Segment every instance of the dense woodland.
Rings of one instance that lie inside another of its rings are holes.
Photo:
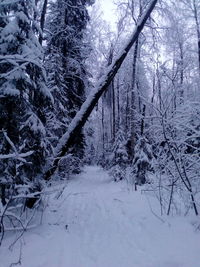
[[[60,181],[64,179],[72,179],[73,175],[81,172],[84,165],[100,165],[109,172],[114,181],[126,180],[137,190],[141,187],[154,192],[160,204],[162,214],[172,215],[193,213],[198,215],[200,207],[200,179],[199,175],[200,163],[200,0],[116,0],[116,9],[118,20],[114,31],[102,19],[97,3],[91,0],[0,0],[0,225],[1,243],[7,226],[25,229],[30,219],[36,214],[43,200],[45,188],[51,186],[52,181]]]

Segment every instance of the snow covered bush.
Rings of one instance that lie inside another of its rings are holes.
[[[68,154],[60,160],[58,168],[58,175],[63,178],[67,179],[71,179],[70,178],[72,174],[77,174],[81,172],[81,159],[77,157],[76,157],[72,154]]]
[[[126,174],[126,170],[128,158],[128,155],[126,149],[126,144],[125,140],[124,133],[121,128],[117,133],[116,138],[114,143],[113,148],[111,155],[110,159],[109,157],[111,168],[109,172],[116,182],[120,180],[125,179]]]
[[[141,137],[137,142],[135,148],[135,152],[133,161],[132,166],[133,164],[133,174],[135,177],[135,184],[140,185],[145,184],[147,180],[147,172],[151,169],[152,151],[151,145],[149,143],[145,137]]]
[[[109,175],[110,173],[111,177],[113,177],[114,181],[117,182],[121,180],[125,179],[125,173],[126,175],[125,171],[126,170],[121,167],[122,166],[117,165],[114,165],[109,171]]]
[[[200,150],[199,152],[200,144],[200,105],[196,102],[187,101],[184,105],[179,106],[173,114],[167,118],[163,118],[159,121],[162,122],[153,129],[159,134],[159,138],[154,140],[154,153],[155,157],[154,162],[154,168],[158,175],[157,183],[157,187],[159,194],[162,193],[162,202],[163,208],[169,215],[173,208],[174,211],[179,212],[183,210],[188,213],[191,208],[194,209],[196,216],[198,213],[198,204],[195,199],[200,189],[199,175],[200,161]]]

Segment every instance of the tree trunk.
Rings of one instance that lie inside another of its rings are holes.
[[[112,83],[112,94],[113,98],[112,105],[112,130],[113,134],[112,139],[113,137],[113,143],[115,139],[116,130],[116,126],[115,119],[116,121],[115,106],[115,89],[114,80]]]
[[[183,48],[183,44],[181,43],[179,43],[180,55],[180,78],[179,93],[179,104],[183,104],[184,102],[184,92],[183,88],[184,76],[184,59]]]
[[[116,87],[117,91],[117,126],[116,133],[119,129],[120,125],[120,102],[119,98],[120,98],[119,90],[120,86],[119,81],[119,76],[117,79],[117,83]]]
[[[126,106],[125,121],[125,125],[126,133],[129,133],[130,119],[129,121],[130,111],[130,106],[129,101],[130,89],[129,84],[127,84],[126,89]]]
[[[141,137],[144,133],[145,123],[144,119],[145,120],[146,106],[147,105],[143,104],[142,116],[141,127]]]
[[[136,94],[135,90],[136,80],[136,70],[137,66],[138,48],[138,38],[135,44],[134,51],[133,62],[132,79],[131,97],[131,109],[130,113],[131,113],[130,119],[131,127],[130,126],[131,132],[131,159],[133,159],[134,155],[134,149],[136,142],[136,137],[135,120],[135,114],[136,110],[135,103]]]
[[[199,77],[200,75],[200,25],[198,16],[197,7],[196,0],[193,0],[194,15],[196,26],[197,35],[198,43],[197,41],[198,49],[198,61],[199,67],[198,65],[199,69]]]
[[[43,34],[45,21],[47,9],[48,0],[44,0],[44,1],[41,14],[40,23],[41,32],[39,36],[39,42],[42,46],[43,37]]]
[[[106,90],[112,81],[127,55],[134,43],[137,41],[138,37],[155,6],[158,0],[152,0],[148,6],[144,15],[140,18],[132,35],[129,41],[120,54],[116,59],[111,66],[109,66],[107,71],[99,81],[94,92],[89,96],[83,104],[80,110],[76,115],[70,124],[66,133],[62,137],[58,145],[55,150],[55,157],[53,162],[52,167],[48,168],[44,175],[44,180],[49,180],[56,170],[58,166],[59,160],[67,153],[69,149],[74,143],[75,138],[80,132],[82,128],[85,124],[88,118],[93,110],[99,99]]]
[[[6,196],[5,191],[6,187],[5,184],[1,184],[0,187],[0,191],[1,195],[0,198],[3,206],[7,205],[6,204]]]
[[[104,109],[103,100],[102,103],[102,158],[104,162],[105,154],[105,134],[104,119]]]

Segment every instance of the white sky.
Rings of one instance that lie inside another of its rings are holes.
[[[99,3],[102,9],[103,13],[103,19],[107,21],[111,26],[112,27],[114,27],[116,19],[116,13],[115,15],[116,6],[114,4],[114,0],[96,0],[97,3]]]

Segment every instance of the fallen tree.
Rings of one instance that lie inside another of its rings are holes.
[[[71,146],[72,147],[75,143],[76,137],[80,132],[94,108],[97,103],[99,99],[109,86],[123,62],[134,43],[137,41],[138,37],[142,30],[146,22],[154,8],[158,0],[152,0],[146,9],[144,13],[140,18],[131,37],[120,54],[108,68],[104,74],[98,82],[95,89],[89,96],[83,104],[80,110],[76,115],[70,124],[66,133],[63,135],[55,149],[55,154],[53,162],[47,170],[44,175],[44,180],[49,180],[56,170],[60,159],[65,156]]]

